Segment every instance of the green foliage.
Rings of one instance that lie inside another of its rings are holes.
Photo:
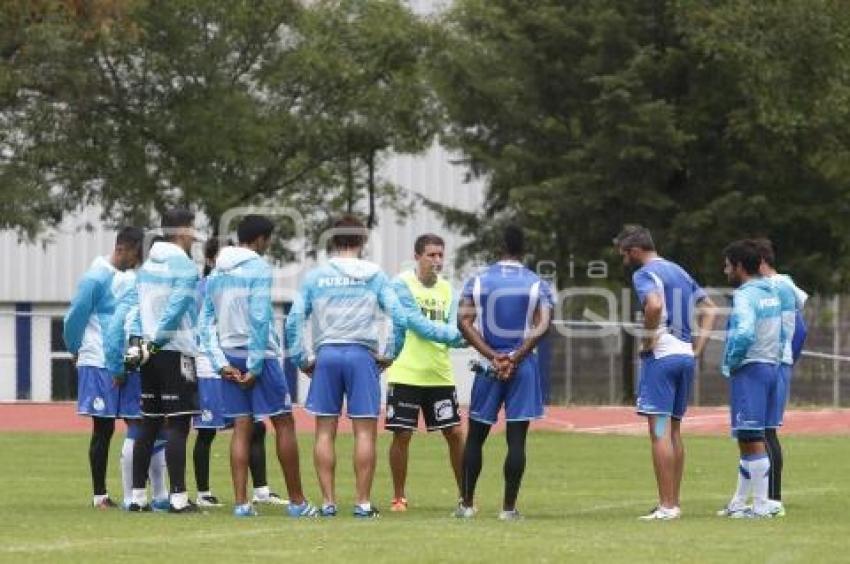
[[[33,17],[14,27],[27,51],[26,56],[6,57],[0,76],[0,90],[13,98],[0,108],[3,118],[13,120],[13,133],[2,140],[9,159],[0,170],[12,187],[28,183],[43,192],[53,190],[69,199],[56,205],[60,211],[84,202],[98,203],[110,219],[147,219],[151,212],[179,202],[203,210],[215,228],[224,211],[238,205],[296,206],[312,224],[320,225],[340,209],[362,214],[374,223],[376,201],[404,209],[404,197],[374,174],[381,157],[389,150],[418,151],[428,147],[436,129],[437,108],[420,68],[431,31],[396,0],[302,2],[291,0],[138,0],[126,2],[98,1],[76,11],[62,2],[55,1],[55,18]],[[11,80],[21,81],[22,87],[3,86]]]
[[[446,19],[446,46],[433,65],[433,77],[452,124],[444,141],[466,154],[471,172],[489,180],[486,208],[475,216],[452,216],[448,221],[476,239],[464,250],[466,256],[491,250],[495,231],[508,218],[527,227],[535,257],[557,260],[562,278],[571,254],[579,265],[603,257],[618,265],[610,240],[625,222],[650,226],[663,253],[692,269],[703,283],[723,284],[720,252],[726,243],[739,237],[765,235],[775,240],[782,269],[790,271],[808,288],[829,291],[845,287],[850,279],[850,229],[845,219],[849,200],[847,171],[850,52],[850,8],[845,2],[798,0],[755,2],[684,0],[584,0],[567,3],[550,0],[458,0]]]

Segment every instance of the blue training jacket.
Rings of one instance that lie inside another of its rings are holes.
[[[215,268],[206,279],[205,294],[199,321],[199,337],[201,350],[209,359],[216,373],[229,364],[223,352],[238,354],[237,349],[247,351],[247,368],[254,376],[261,376],[265,359],[282,357],[280,339],[274,328],[274,318],[271,298],[272,280],[272,270],[270,265],[254,251],[243,247],[227,247],[222,249],[217,259]]]
[[[78,288],[64,319],[63,336],[68,351],[78,356],[77,365],[106,368],[105,346],[107,330],[119,296],[125,292],[134,282],[133,272],[120,272],[104,257],[97,257],[79,282]]]
[[[778,364],[781,359],[784,343],[782,320],[781,300],[771,282],[764,278],[754,278],[739,287],[733,294],[733,304],[727,331],[726,343],[721,370],[724,376],[728,377],[746,363],[760,362]]]
[[[383,355],[392,358],[396,357],[403,346],[406,328],[406,315],[387,277],[376,264],[361,259],[336,257],[327,263],[308,272],[290,311],[285,324],[286,340],[293,363],[302,369],[308,361],[304,352],[304,332],[307,319],[311,319],[313,351],[325,344],[360,344],[377,353],[379,310],[389,316],[392,322],[391,334]]]

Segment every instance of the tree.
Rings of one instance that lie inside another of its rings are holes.
[[[260,204],[296,207],[316,227],[342,209],[366,215],[372,225],[376,220],[376,199],[403,209],[399,190],[375,176],[378,161],[388,150],[419,151],[430,145],[439,115],[421,71],[431,30],[397,1],[322,1],[303,4],[296,0],[136,0],[127,3],[104,0],[92,2],[52,2],[56,13],[50,22],[30,18],[23,39],[40,47],[15,63],[11,74],[30,84],[11,89],[18,111],[16,129],[22,133],[6,138],[8,161],[2,169],[12,187],[23,183],[12,171],[23,167],[29,182],[40,189],[73,196],[73,203],[97,203],[108,219],[147,219],[151,212],[176,203],[188,204],[204,212],[215,229],[222,214],[231,207]]]
[[[587,261],[605,258],[617,266],[611,240],[624,223],[642,223],[652,229],[663,253],[690,268],[703,283],[724,284],[720,254],[725,244],[736,238],[764,234],[776,240],[782,264],[808,288],[828,291],[846,287],[850,270],[846,259],[836,262],[828,257],[847,257],[849,229],[843,220],[848,194],[846,166],[848,111],[847,92],[849,8],[842,2],[794,0],[764,3],[645,0],[634,2],[588,0],[566,3],[549,0],[459,0],[447,16],[445,46],[432,65],[432,75],[452,125],[443,140],[464,153],[471,174],[486,176],[489,187],[484,211],[468,215],[431,203],[451,224],[474,238],[463,254],[467,257],[491,249],[496,228],[508,219],[525,225],[535,258],[555,259],[561,281],[582,281]],[[570,280],[569,264],[579,266]]]

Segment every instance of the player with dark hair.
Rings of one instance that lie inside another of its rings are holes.
[[[198,413],[197,383],[195,359],[198,353],[196,336],[198,268],[188,255],[195,238],[193,212],[182,208],[176,208],[164,212],[161,225],[165,241],[155,242],[139,272],[134,292],[129,297],[136,305],[129,326],[130,346],[127,350],[125,363],[130,368],[141,366],[142,379],[141,412],[143,417],[141,432],[134,446],[133,461],[133,500],[129,507],[130,511],[146,511],[150,509],[145,488],[147,472],[157,436],[162,428],[167,439],[166,458],[170,483],[170,513],[198,512],[197,506],[189,500],[185,483],[186,447],[192,416]]]
[[[625,265],[636,269],[632,277],[633,285],[642,306],[644,317],[640,356],[640,372],[637,412],[647,417],[649,433],[652,445],[652,456],[659,498],[656,506],[641,520],[666,520],[679,518],[681,513],[679,496],[684,467],[685,452],[681,432],[681,422],[685,414],[695,368],[695,359],[701,356],[714,324],[716,307],[703,290],[686,271],[676,264],[658,256],[650,231],[643,226],[631,225],[624,228],[614,241]],[[692,324],[696,316],[700,331],[694,340]]]
[[[360,259],[369,232],[358,219],[348,216],[335,222],[332,240],[334,255],[328,262],[307,273],[286,321],[286,340],[294,364],[312,377],[305,408],[317,418],[314,460],[323,496],[322,517],[337,515],[335,491],[335,438],[344,398],[353,427],[355,448],[354,457],[356,500],[354,516],[360,518],[376,518],[379,513],[370,500],[376,461],[377,420],[381,408],[379,369],[387,367],[403,347],[406,324],[405,314],[388,279],[376,264]],[[392,337],[384,352],[379,354],[377,325],[383,311],[393,322]],[[309,357],[304,351],[303,335],[308,318],[312,323],[312,337],[316,358]]]
[[[504,404],[508,450],[504,465],[505,486],[502,510],[499,515],[500,520],[520,520],[516,502],[526,462],[526,439],[530,421],[543,417],[543,399],[539,369],[535,348],[550,326],[554,300],[549,285],[520,263],[524,250],[524,234],[518,226],[508,226],[503,233],[502,258],[466,282],[462,294],[458,322],[460,332],[483,357],[477,368],[470,401],[469,428],[463,457],[462,496],[455,513],[456,518],[470,518],[474,516],[474,493],[482,465],[482,449],[492,426],[497,420],[500,409]]]
[[[762,238],[753,240],[761,256],[760,275],[773,284],[781,303],[784,344],[779,370],[779,383],[777,391],[777,419],[768,423],[765,432],[765,442],[771,466],[768,488],[768,495],[771,500],[781,501],[782,472],[784,464],[783,453],[778,436],[778,428],[783,425],[784,415],[790,392],[793,365],[799,357],[807,330],[802,315],[802,310],[809,295],[795,285],[790,276],[778,273],[776,269],[776,260],[773,245],[770,240]]]
[[[732,432],[739,442],[740,456],[737,489],[731,500],[719,515],[735,518],[772,517],[781,514],[782,504],[768,498],[768,479],[770,464],[765,445],[765,428],[777,420],[778,366],[781,360],[783,345],[781,303],[773,285],[759,275],[762,258],[756,245],[750,240],[732,242],[724,251],[725,263],[724,271],[730,283],[738,287],[734,293],[721,372],[730,380],[730,411]],[[752,507],[747,503],[751,495],[753,499]]]
[[[209,277],[199,326],[201,346],[214,371],[221,375],[223,415],[235,421],[231,444],[231,470],[236,504],[234,515],[238,517],[251,517],[257,515],[247,495],[247,479],[255,421],[268,417],[275,429],[277,453],[289,495],[288,514],[293,517],[312,517],[319,511],[305,499],[302,490],[298,449],[290,395],[282,367],[280,338],[275,330],[271,298],[272,268],[261,256],[270,246],[273,224],[268,218],[258,215],[246,215],[237,226],[238,246],[223,249],[216,260],[216,265]]]
[[[450,283],[439,274],[443,265],[445,244],[442,238],[433,234],[424,234],[417,238],[414,245],[415,269],[401,274],[393,280],[393,287],[405,311],[407,319],[407,330],[404,347],[395,362],[387,371],[387,406],[385,427],[393,432],[393,438],[389,451],[389,458],[393,481],[394,495],[391,506],[392,511],[406,511],[408,503],[405,493],[409,446],[413,432],[417,429],[420,410],[423,414],[428,431],[440,430],[447,442],[450,460],[459,491],[461,486],[461,470],[464,440],[454,378],[449,357],[449,348],[465,345],[456,325],[457,306]]]
[[[79,283],[76,294],[64,319],[63,335],[68,351],[72,353],[78,374],[78,414],[92,417],[92,432],[89,448],[89,460],[93,491],[92,506],[102,509],[116,506],[107,493],[106,482],[109,448],[117,417],[132,417],[136,415],[122,410],[122,391],[126,397],[128,389],[114,384],[106,362],[104,338],[119,298],[134,281],[132,270],[141,261],[144,232],[138,227],[124,227],[118,231],[114,248],[110,256],[96,258]]]

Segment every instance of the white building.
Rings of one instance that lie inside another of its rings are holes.
[[[94,209],[72,217],[68,217],[49,244],[22,244],[14,232],[0,232],[0,376],[0,401],[21,400],[48,401],[75,398],[76,377],[62,338],[62,318],[75,291],[78,280],[96,256],[110,253],[116,233],[103,227]],[[452,206],[468,210],[478,209],[484,200],[482,183],[464,183],[464,169],[450,164],[450,154],[436,146],[420,156],[393,156],[385,162],[381,172],[382,177],[407,189]],[[412,260],[413,243],[417,235],[431,231],[445,235],[448,259],[463,240],[444,229],[441,220],[425,208],[420,208],[399,226],[393,212],[379,210],[379,224],[372,236],[372,256],[389,273],[398,272],[405,262]],[[275,296],[280,316],[301,276],[297,275],[280,279]],[[454,358],[462,398],[468,397],[468,353],[456,352]]]

